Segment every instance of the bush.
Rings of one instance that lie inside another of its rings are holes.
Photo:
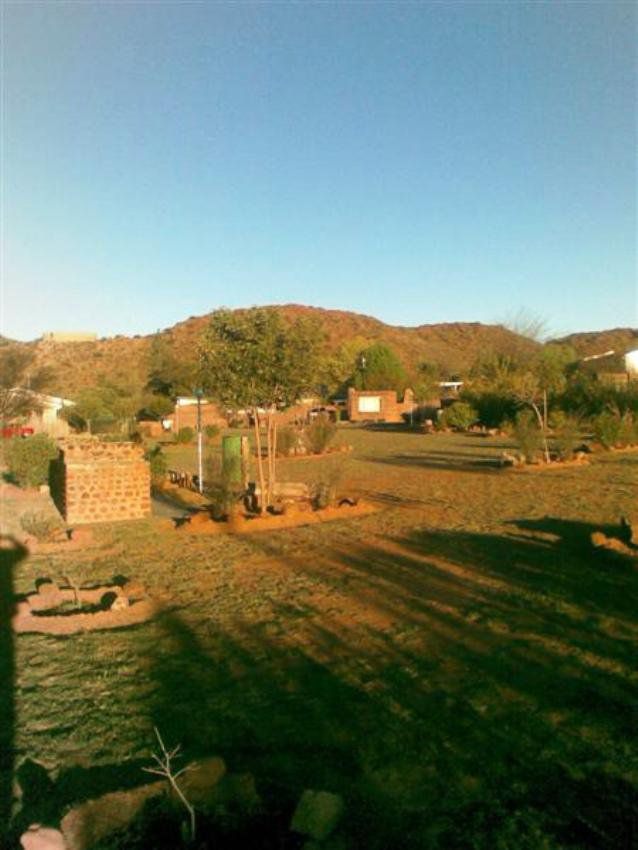
[[[188,426],[180,428],[175,437],[176,442],[180,444],[188,444],[193,442],[195,435],[194,429]]]
[[[580,419],[576,416],[564,414],[561,410],[552,416],[551,425],[554,433],[553,442],[554,447],[560,460],[565,461],[571,460],[577,447],[581,442],[581,424]]]
[[[39,511],[32,511],[22,515],[20,519],[20,523],[23,530],[34,537],[39,541],[45,540],[51,537],[55,532],[60,531],[64,527],[61,519],[57,516]]]
[[[277,454],[283,456],[290,456],[297,445],[299,441],[299,434],[298,430],[291,426],[285,426],[277,430]]]
[[[205,437],[209,440],[212,440],[219,436],[220,432],[219,426],[212,424],[207,424],[203,429]]]
[[[324,415],[319,415],[303,430],[303,438],[309,454],[323,454],[334,437],[337,429],[336,424]]]
[[[605,411],[594,418],[592,425],[595,439],[607,449],[615,447],[618,443],[621,432],[622,422],[621,417],[616,413],[609,411]]]
[[[453,404],[444,410],[439,421],[443,427],[448,427],[463,431],[467,430],[470,426],[476,422],[478,418],[478,411],[467,402],[459,401]]]
[[[59,453],[55,441],[45,434],[38,434],[25,438],[13,438],[5,446],[5,460],[12,478],[22,487],[35,487],[48,482],[50,463],[57,458]]]
[[[478,421],[487,428],[502,428],[506,422],[514,420],[518,406],[517,401],[510,395],[497,392],[468,392],[464,393],[464,400],[472,406],[477,412]]]
[[[618,444],[621,446],[629,446],[638,442],[638,417],[634,416],[630,412],[626,412],[621,418],[618,436]]]
[[[166,477],[167,469],[167,461],[160,445],[156,444],[149,448],[145,454],[145,459],[149,462],[150,466],[151,482],[156,485],[163,483]]]
[[[535,463],[543,444],[543,436],[540,428],[535,416],[531,410],[522,410],[517,413],[511,428],[512,435],[525,458],[526,463]]]

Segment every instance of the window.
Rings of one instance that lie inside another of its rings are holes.
[[[358,412],[363,413],[379,413],[381,409],[381,398],[378,396],[364,396],[358,398]]]

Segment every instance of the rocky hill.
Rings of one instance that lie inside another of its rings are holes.
[[[405,327],[388,325],[372,317],[354,313],[292,304],[270,307],[281,313],[285,320],[292,321],[301,316],[316,319],[323,335],[325,351],[335,351],[343,344],[355,339],[363,345],[381,341],[393,348],[409,371],[425,360],[443,364],[449,373],[465,372],[481,352],[535,344],[499,325],[486,325],[479,323],[444,323]],[[18,343],[34,350],[38,365],[50,366],[55,374],[49,391],[71,398],[83,387],[94,385],[102,380],[138,387],[145,383],[148,369],[148,357],[152,336],[117,336],[86,342],[56,342],[44,340],[28,343]],[[209,319],[208,315],[190,318],[162,331],[177,356],[185,362],[195,361],[199,338]],[[582,356],[617,346],[634,347],[638,332],[629,328],[599,333],[572,335],[561,340],[574,346]]]
[[[629,350],[638,349],[638,329],[626,328],[618,328],[597,332],[574,333],[555,341],[572,346],[580,357],[585,357],[604,353],[612,350],[619,354],[623,354]]]

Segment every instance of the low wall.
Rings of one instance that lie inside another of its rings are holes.
[[[51,479],[51,491],[58,507],[69,524],[78,524],[143,518],[150,515],[150,467],[143,457],[143,449],[139,444],[104,442],[96,438],[83,437],[60,440],[61,458],[53,465]]]

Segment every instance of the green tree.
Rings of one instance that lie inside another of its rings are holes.
[[[273,415],[276,410],[293,404],[314,385],[316,377],[319,339],[314,323],[301,319],[289,325],[283,322],[276,310],[265,308],[252,308],[244,311],[217,310],[213,313],[200,345],[200,368],[203,389],[225,407],[235,410],[246,409],[250,411],[254,423],[258,470],[261,492],[261,512],[270,504],[275,475],[276,435],[276,422]],[[268,493],[266,491],[262,452],[261,424],[265,408],[267,425]]]
[[[364,337],[357,335],[341,344],[336,351],[320,358],[318,370],[319,381],[323,388],[322,394],[326,399],[338,396],[345,396],[348,387],[352,382],[360,361],[361,354],[370,344],[369,340]]]
[[[393,350],[382,343],[375,343],[362,351],[353,378],[354,386],[360,390],[395,390],[399,393],[405,390],[408,380],[406,371],[401,362]]]
[[[445,373],[443,369],[438,363],[427,361],[420,364],[412,377],[411,386],[414,392],[414,397],[417,404],[423,404],[439,398],[441,394],[440,382],[444,379]]]
[[[84,388],[78,393],[74,406],[70,408],[65,408],[64,413],[72,424],[76,423],[82,427],[91,427],[91,423],[100,420],[121,421],[134,419],[142,406],[142,393],[134,386],[120,385],[105,381],[93,387]]]
[[[48,385],[52,379],[52,372],[49,368],[36,366],[34,353],[14,346],[3,346],[0,350],[0,420],[4,423],[40,410],[41,406],[37,394],[43,391]]]
[[[179,395],[191,395],[197,379],[197,364],[195,356],[192,361],[183,360],[176,356],[172,343],[166,335],[158,332],[151,339],[148,356],[148,368],[146,390],[152,394],[169,398],[172,402]]]

